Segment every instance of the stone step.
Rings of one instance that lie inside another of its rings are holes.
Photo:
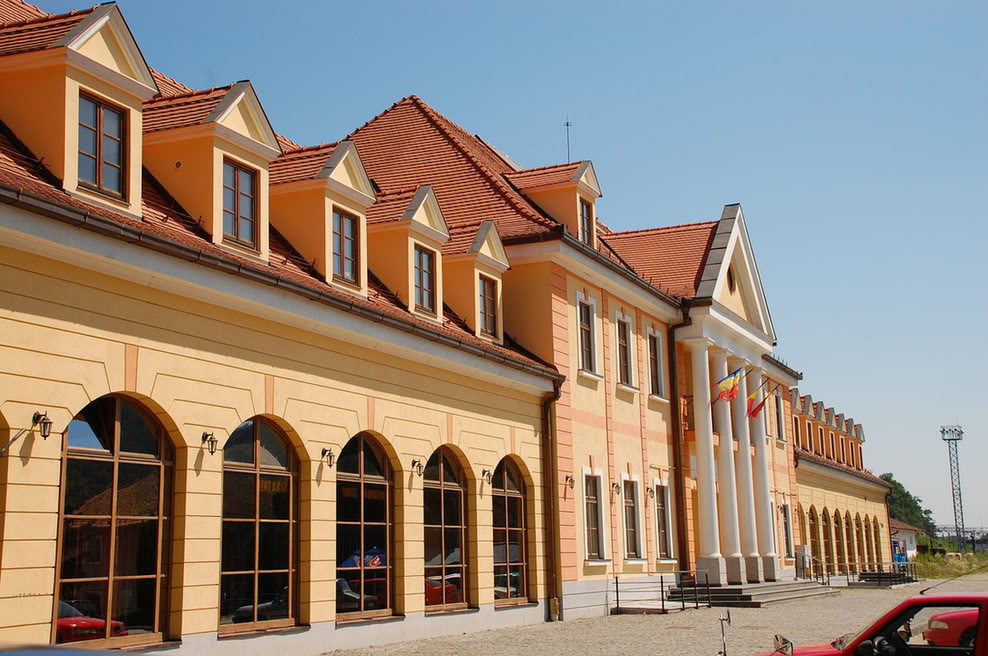
[[[763,605],[824,595],[837,594],[839,591],[812,581],[788,581],[746,585],[711,587],[709,595],[710,605],[721,607],[759,607]],[[685,597],[688,604],[693,597],[694,592],[692,588],[672,588],[667,597],[668,603],[679,603]],[[698,593],[701,600],[706,602],[707,596],[706,590],[700,589]]]

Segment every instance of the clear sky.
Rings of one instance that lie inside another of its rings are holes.
[[[250,78],[276,130],[305,145],[337,140],[408,94],[416,95],[528,167],[566,161],[565,118],[572,120],[572,159],[592,159],[604,194],[597,214],[616,230],[719,218],[723,204],[742,203],[779,339],[778,354],[805,374],[800,389],[862,423],[867,437],[864,463],[876,473],[890,471],[931,508],[938,523],[953,522],[946,448],[939,438],[939,425],[960,422],[967,434],[959,449],[967,525],[988,525],[988,295],[986,288],[988,237],[988,2],[674,2],[670,3],[505,2],[205,2],[122,2],[122,9],[150,65],[194,87],[205,87]],[[87,3],[39,0],[44,10],[61,11]]]

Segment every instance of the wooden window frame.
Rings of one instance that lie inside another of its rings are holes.
[[[594,327],[594,308],[591,303],[584,301],[578,301],[578,326],[580,357],[580,366],[581,370],[596,373],[595,350]],[[583,316],[585,310],[587,317],[586,323]]]
[[[127,110],[112,104],[92,94],[80,91],[79,95],[80,105],[83,99],[95,104],[97,111],[97,127],[82,123],[81,112],[79,112],[78,125],[94,130],[97,136],[96,154],[84,153],[96,160],[96,183],[83,180],[79,175],[77,158],[77,175],[78,185],[84,189],[108,196],[116,200],[127,201],[128,168],[127,147],[129,132],[129,116]],[[120,173],[120,192],[103,187],[103,174],[102,169],[104,164],[116,166],[103,160],[103,136],[113,139],[117,138],[103,134],[104,112],[107,110],[119,114],[121,118],[121,137],[119,138],[121,150]],[[77,157],[83,153],[81,144],[77,144]]]
[[[650,393],[664,399],[663,378],[661,367],[662,360],[661,355],[661,339],[659,335],[651,332],[648,336],[649,357]]]
[[[479,278],[480,332],[490,337],[497,337],[498,332],[497,309],[498,305],[497,300],[497,292],[498,288],[496,280],[480,273]]]
[[[593,247],[593,216],[591,203],[580,197],[580,241],[589,246]]]
[[[437,307],[436,272],[437,252],[421,245],[417,244],[414,247],[414,275],[415,291],[414,306],[417,311],[437,315]],[[428,280],[432,296],[432,307],[420,304],[419,299],[425,299],[425,289],[424,284]],[[426,273],[423,263],[423,259],[427,255],[431,265],[430,270]]]
[[[815,452],[819,455],[825,456],[826,450],[826,446],[825,433],[823,427],[819,425],[818,429],[819,443],[819,450]]]
[[[235,234],[226,233],[224,224],[223,231],[223,239],[256,251],[260,242],[259,197],[259,171],[235,160],[225,157],[223,160],[224,174],[226,166],[231,166],[234,170],[234,187],[228,187],[221,177],[221,182],[223,189],[231,189],[234,193],[234,226]],[[242,239],[239,234],[241,217],[240,210],[240,199],[242,192],[240,188],[240,172],[250,173],[252,180],[252,191],[251,195],[252,206],[253,240],[249,241]],[[221,213],[225,215],[228,210],[223,202]]]
[[[669,515],[670,509],[669,505],[668,485],[657,483],[654,485],[655,495],[656,529],[656,554],[658,559],[663,560],[667,560],[672,558],[671,540]]]
[[[467,483],[464,470],[458,459],[448,448],[441,446],[437,450],[439,457],[438,468],[440,481],[434,481],[423,478],[423,488],[438,489],[440,493],[440,511],[441,524],[425,524],[423,517],[423,528],[440,528],[441,539],[440,554],[443,561],[441,565],[425,565],[423,569],[423,586],[428,578],[427,570],[440,567],[443,583],[447,577],[447,565],[445,561],[446,545],[446,532],[450,528],[459,530],[461,547],[460,564],[451,567],[460,570],[463,600],[458,602],[428,605],[424,605],[425,613],[432,613],[463,609],[469,606],[470,591],[469,536]],[[460,525],[446,524],[445,498],[446,491],[458,491],[460,495]],[[450,462],[460,480],[452,483],[446,481],[443,463],[444,458]],[[445,583],[443,587],[445,600]]]
[[[253,518],[227,518],[223,515],[222,494],[220,515],[222,536],[222,522],[231,521],[254,524],[254,570],[224,571],[222,567],[222,538],[220,544],[220,582],[217,601],[217,630],[219,634],[248,633],[295,626],[299,624],[300,552],[299,527],[300,508],[299,499],[300,465],[291,442],[281,429],[273,423],[255,415],[250,419],[253,423],[253,446],[254,460],[253,464],[230,462],[223,460],[221,474],[225,476],[226,472],[254,474],[255,497]],[[250,574],[254,576],[253,603],[255,622],[221,624],[222,612],[222,579],[224,575],[239,575]],[[288,618],[256,621],[258,605],[258,580],[261,574],[278,573],[288,572]],[[288,523],[288,570],[259,570],[259,559],[260,543],[259,536],[261,521],[272,523]],[[261,475],[280,475],[289,479],[289,520],[261,519],[259,506]],[[262,465],[260,461],[260,426],[263,421],[285,444],[289,462],[287,469]],[[225,481],[220,483],[225,489]]]
[[[632,479],[625,479],[622,483],[623,500],[622,505],[624,524],[625,560],[642,560],[641,530],[639,516],[638,482]],[[631,515],[629,520],[629,512]]]
[[[55,572],[50,643],[64,645],[82,643],[85,648],[119,648],[134,645],[161,643],[167,632],[167,626],[161,626],[163,617],[166,625],[168,616],[167,599],[162,599],[162,586],[167,583],[166,596],[171,584],[171,544],[174,534],[174,506],[173,499],[165,499],[167,489],[171,489],[171,497],[175,494],[175,449],[165,430],[151,413],[133,401],[115,395],[94,400],[112,399],[114,403],[113,447],[110,453],[100,450],[69,446],[68,426],[62,434],[62,442]],[[64,512],[67,474],[67,463],[69,459],[113,463],[112,486],[107,572],[107,576],[64,579],[62,575],[62,555],[65,537],[64,530],[66,518],[91,519],[107,519],[106,515],[68,515]],[[117,510],[119,471],[121,463],[159,466],[157,555],[156,573],[152,575],[115,575],[117,548],[117,524],[120,519],[149,520],[152,516],[119,516]],[[58,627],[57,623],[62,584],[68,582],[98,582],[104,580],[107,586],[103,638],[67,643],[57,643]],[[154,631],[145,634],[111,637],[113,621],[114,582],[119,581],[153,579],[155,583]],[[120,448],[121,426],[120,410],[123,402],[130,404],[156,432],[159,448],[159,456],[127,452],[122,454]],[[162,533],[167,533],[167,544],[162,538]]]
[[[337,482],[360,483],[360,522],[339,520],[339,509],[342,502],[338,495],[336,520],[337,525],[360,525],[361,555],[359,568],[341,568],[339,562],[336,563],[337,579],[340,571],[360,570],[361,576],[361,586],[365,586],[366,578],[363,572],[368,569],[365,564],[364,528],[368,525],[364,517],[365,505],[363,501],[363,494],[366,483],[386,486],[386,519],[385,523],[387,548],[385,570],[387,608],[367,610],[363,609],[364,590],[359,591],[362,608],[358,611],[336,611],[336,622],[346,622],[394,615],[395,601],[394,569],[393,564],[395,559],[394,548],[394,473],[390,460],[376,441],[364,433],[359,433],[350,440],[358,440],[358,474],[337,470]],[[366,474],[364,466],[365,444],[369,444],[371,449],[379,459],[385,471],[385,475],[381,477]],[[381,525],[375,522],[369,525]]]
[[[360,222],[359,217],[333,206],[333,233],[334,237],[333,252],[333,262],[332,277],[334,281],[357,287],[361,285],[360,268]],[[351,241],[353,246],[353,254],[352,261],[353,277],[347,277],[345,273],[347,260],[345,254],[347,240]],[[349,223],[352,227],[352,233],[348,234],[346,227]],[[337,215],[339,219],[339,230],[337,230],[336,221]],[[337,251],[335,241],[339,240],[339,251]],[[339,271],[337,271],[337,259],[339,263]]]
[[[602,479],[600,475],[589,473],[584,473],[584,505],[586,521],[585,533],[586,545],[586,560],[600,560],[604,559],[603,526],[603,515],[601,503]],[[592,479],[594,491],[592,495],[590,483]],[[590,527],[592,519],[594,526]]]
[[[785,436],[784,429],[785,425],[784,420],[784,413],[783,398],[780,393],[776,392],[774,395],[776,422],[778,432],[777,439],[781,441],[785,441]]]
[[[618,383],[624,385],[629,386],[633,386],[632,374],[631,351],[631,327],[630,322],[626,319],[620,319],[616,321],[617,347]]]
[[[492,504],[500,503],[503,498],[505,522],[503,526],[494,524],[493,530],[505,530],[506,542],[505,546],[507,559],[504,563],[499,563],[494,559],[495,582],[499,569],[504,569],[508,578],[507,598],[499,599],[495,597],[494,603],[497,607],[529,603],[530,595],[528,552],[527,490],[520,469],[505,457],[501,463],[503,480],[501,489],[493,486],[497,484],[492,482]],[[510,498],[520,499],[520,527],[511,527],[508,518],[508,502]],[[515,597],[511,596],[510,576],[511,568],[521,567],[521,579],[523,586],[523,594]],[[520,549],[521,553],[518,562],[510,561],[510,536],[512,532],[521,534]],[[509,490],[507,484],[508,470],[509,466],[513,470],[520,490]]]

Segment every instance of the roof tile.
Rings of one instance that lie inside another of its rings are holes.
[[[68,13],[59,15],[46,15],[0,25],[0,56],[40,50],[54,46],[70,31],[85,19],[94,9],[93,8],[82,10],[74,10]]]
[[[306,147],[301,147],[279,135],[279,144],[291,143],[295,147],[272,161],[269,168],[270,184],[278,184],[296,181],[313,179],[332,156],[339,142]]]
[[[192,91],[179,95],[165,96],[162,94],[143,103],[143,131],[146,133],[201,124],[224,98],[233,85],[223,87]]]
[[[504,174],[507,179],[518,189],[522,191],[529,189],[563,183],[572,181],[583,162],[579,161],[570,163],[560,164]]]

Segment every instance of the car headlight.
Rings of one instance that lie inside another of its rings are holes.
[[[947,623],[941,620],[933,620],[929,622],[928,627],[930,629],[945,630],[949,628]]]

